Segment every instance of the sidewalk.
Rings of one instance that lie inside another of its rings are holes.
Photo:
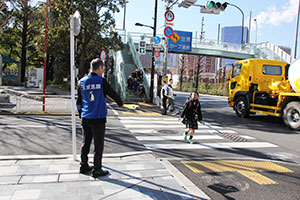
[[[108,176],[95,179],[88,175],[79,174],[79,161],[73,161],[72,157],[41,159],[8,159],[10,160],[0,159],[0,199],[3,200],[37,199],[41,200],[46,199],[73,199],[71,200],[80,199],[84,200],[93,199],[132,200],[144,200],[148,199],[167,200],[196,199],[209,199],[200,189],[190,185],[179,172],[170,173],[171,165],[169,162],[155,159],[149,151],[142,154],[105,155],[103,160],[104,168],[111,172]],[[182,176],[184,180],[179,182],[185,182],[186,187],[177,181],[174,175],[178,178]]]
[[[41,114],[50,115],[71,115],[72,107],[71,102],[70,95],[52,95],[46,96],[45,101],[45,112],[42,111],[43,106],[42,97],[42,90],[37,88],[11,87],[13,86],[0,86],[0,90],[6,90],[10,95],[10,101],[9,105],[0,105],[0,114],[17,114],[17,110],[16,105],[17,104],[16,97],[21,96],[20,104],[20,108],[21,112],[18,114],[36,114],[43,115]],[[111,102],[109,98],[107,100],[109,104],[108,109],[108,116],[113,116],[118,114],[118,113],[130,115],[154,115],[161,116],[161,110],[159,106],[154,105],[141,102],[124,102],[127,106],[121,107],[117,106],[115,102]]]

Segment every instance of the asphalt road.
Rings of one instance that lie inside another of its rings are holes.
[[[71,120],[71,116],[49,116],[27,115],[0,115],[0,148],[1,156],[6,155],[51,155],[72,154],[72,143]],[[105,145],[105,153],[119,153],[146,150],[142,145],[138,143],[134,136],[129,133],[126,129],[123,129],[118,119],[114,117],[108,117]],[[80,150],[82,138],[81,123],[79,118],[77,118],[76,132],[77,148],[77,153],[80,153]],[[93,153],[93,145],[92,143],[90,152]]]

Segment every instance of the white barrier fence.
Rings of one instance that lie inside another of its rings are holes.
[[[25,95],[27,96],[22,95],[18,96],[19,95],[11,95],[10,102],[11,103],[0,103],[0,110],[3,110],[11,112],[20,114],[21,113],[43,113],[43,105],[45,105],[45,113],[60,113],[71,114],[72,109],[71,102],[71,96],[69,95]],[[43,100],[42,102],[43,97],[45,97],[45,104],[43,104]]]

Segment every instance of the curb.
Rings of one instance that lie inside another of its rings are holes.
[[[0,161],[9,160],[30,160],[57,159],[73,159],[73,155],[71,154],[64,154],[62,155],[18,155],[4,156],[0,156]],[[136,151],[134,152],[115,153],[113,153],[103,154],[103,158],[118,158],[134,156],[142,155],[147,154],[152,154],[152,152],[150,151]],[[89,154],[88,156],[89,158],[93,158],[94,156],[93,154]],[[76,157],[80,156],[81,155],[77,154]]]
[[[202,200],[211,200],[211,198],[200,189],[185,176],[176,168],[167,160],[163,160],[161,159],[162,164],[163,164],[168,171],[177,179],[179,184],[180,184],[191,194],[195,196],[199,196],[201,199]]]

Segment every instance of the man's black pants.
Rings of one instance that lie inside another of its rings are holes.
[[[163,114],[167,114],[167,100],[168,98],[164,96],[163,97],[163,101],[162,99],[163,107]]]
[[[92,141],[93,138],[94,140],[95,149],[94,156],[94,169],[101,169],[102,167],[102,158],[104,146],[104,142],[105,128],[106,119],[82,119],[83,135],[83,142],[81,150],[81,165],[87,165],[88,163],[88,155],[90,150],[90,146]]]

